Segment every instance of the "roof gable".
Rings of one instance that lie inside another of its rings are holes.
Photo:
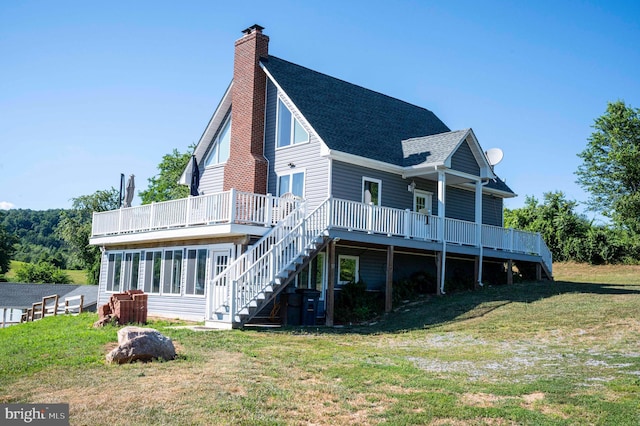
[[[273,56],[261,60],[263,67],[276,84],[284,91],[329,149],[360,156],[397,165],[403,165],[402,140],[420,136],[436,134],[449,131],[448,127],[431,111],[286,61]]]

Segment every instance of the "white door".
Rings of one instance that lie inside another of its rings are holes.
[[[429,215],[431,215],[432,201],[433,194],[429,192],[418,190],[414,190],[414,202],[413,211],[420,214],[414,216],[412,231],[414,237],[429,239],[430,237],[430,220]]]

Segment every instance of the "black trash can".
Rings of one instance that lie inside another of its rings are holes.
[[[300,317],[301,315],[301,325],[308,326],[314,326],[315,324],[318,311],[318,306],[320,294],[320,291],[313,289],[299,289],[295,292],[301,295],[302,299]]]
[[[281,305],[284,309],[282,319],[283,325],[298,326],[301,324],[302,294],[295,292],[295,287],[288,287],[281,295]]]

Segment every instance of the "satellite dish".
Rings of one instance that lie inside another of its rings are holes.
[[[504,155],[503,151],[499,148],[491,148],[485,152],[487,158],[489,163],[492,167],[496,165],[502,161]]]

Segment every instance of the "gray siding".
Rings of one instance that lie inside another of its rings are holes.
[[[382,180],[381,205],[388,207],[402,209],[413,209],[413,194],[408,191],[408,186],[413,180],[416,184],[416,189],[427,191],[433,193],[432,202],[432,213],[437,215],[437,182],[418,178],[408,179],[404,179],[398,175],[369,168],[341,162],[334,160],[332,170],[332,197],[360,202],[362,201],[362,178],[365,177]]]
[[[471,174],[475,176],[480,176],[480,168],[473,154],[467,141],[465,140],[458,148],[452,157],[451,162],[451,168],[456,170]]]
[[[206,167],[201,179],[199,189],[201,195],[205,195],[217,193],[223,191],[224,165],[217,165],[213,166]]]
[[[328,197],[329,160],[320,156],[321,142],[313,129],[309,128],[295,111],[290,103],[284,102],[291,111],[292,115],[300,122],[309,134],[310,142],[276,149],[277,87],[269,80],[267,86],[267,101],[265,121],[265,156],[269,163],[267,192],[277,195],[278,175],[305,171],[304,197],[309,203],[308,207],[312,209],[317,206]],[[294,168],[288,165],[293,164]]]
[[[384,251],[363,248],[342,247],[338,246],[336,250],[336,256],[343,255],[357,256],[359,259],[359,279],[365,283],[368,290],[384,290],[386,277],[386,252]],[[335,258],[337,262],[338,257]]]
[[[445,196],[445,217],[474,222],[475,220],[475,192],[447,186]]]
[[[485,194],[483,194],[483,223],[496,226],[503,226],[503,199],[501,198]]]

